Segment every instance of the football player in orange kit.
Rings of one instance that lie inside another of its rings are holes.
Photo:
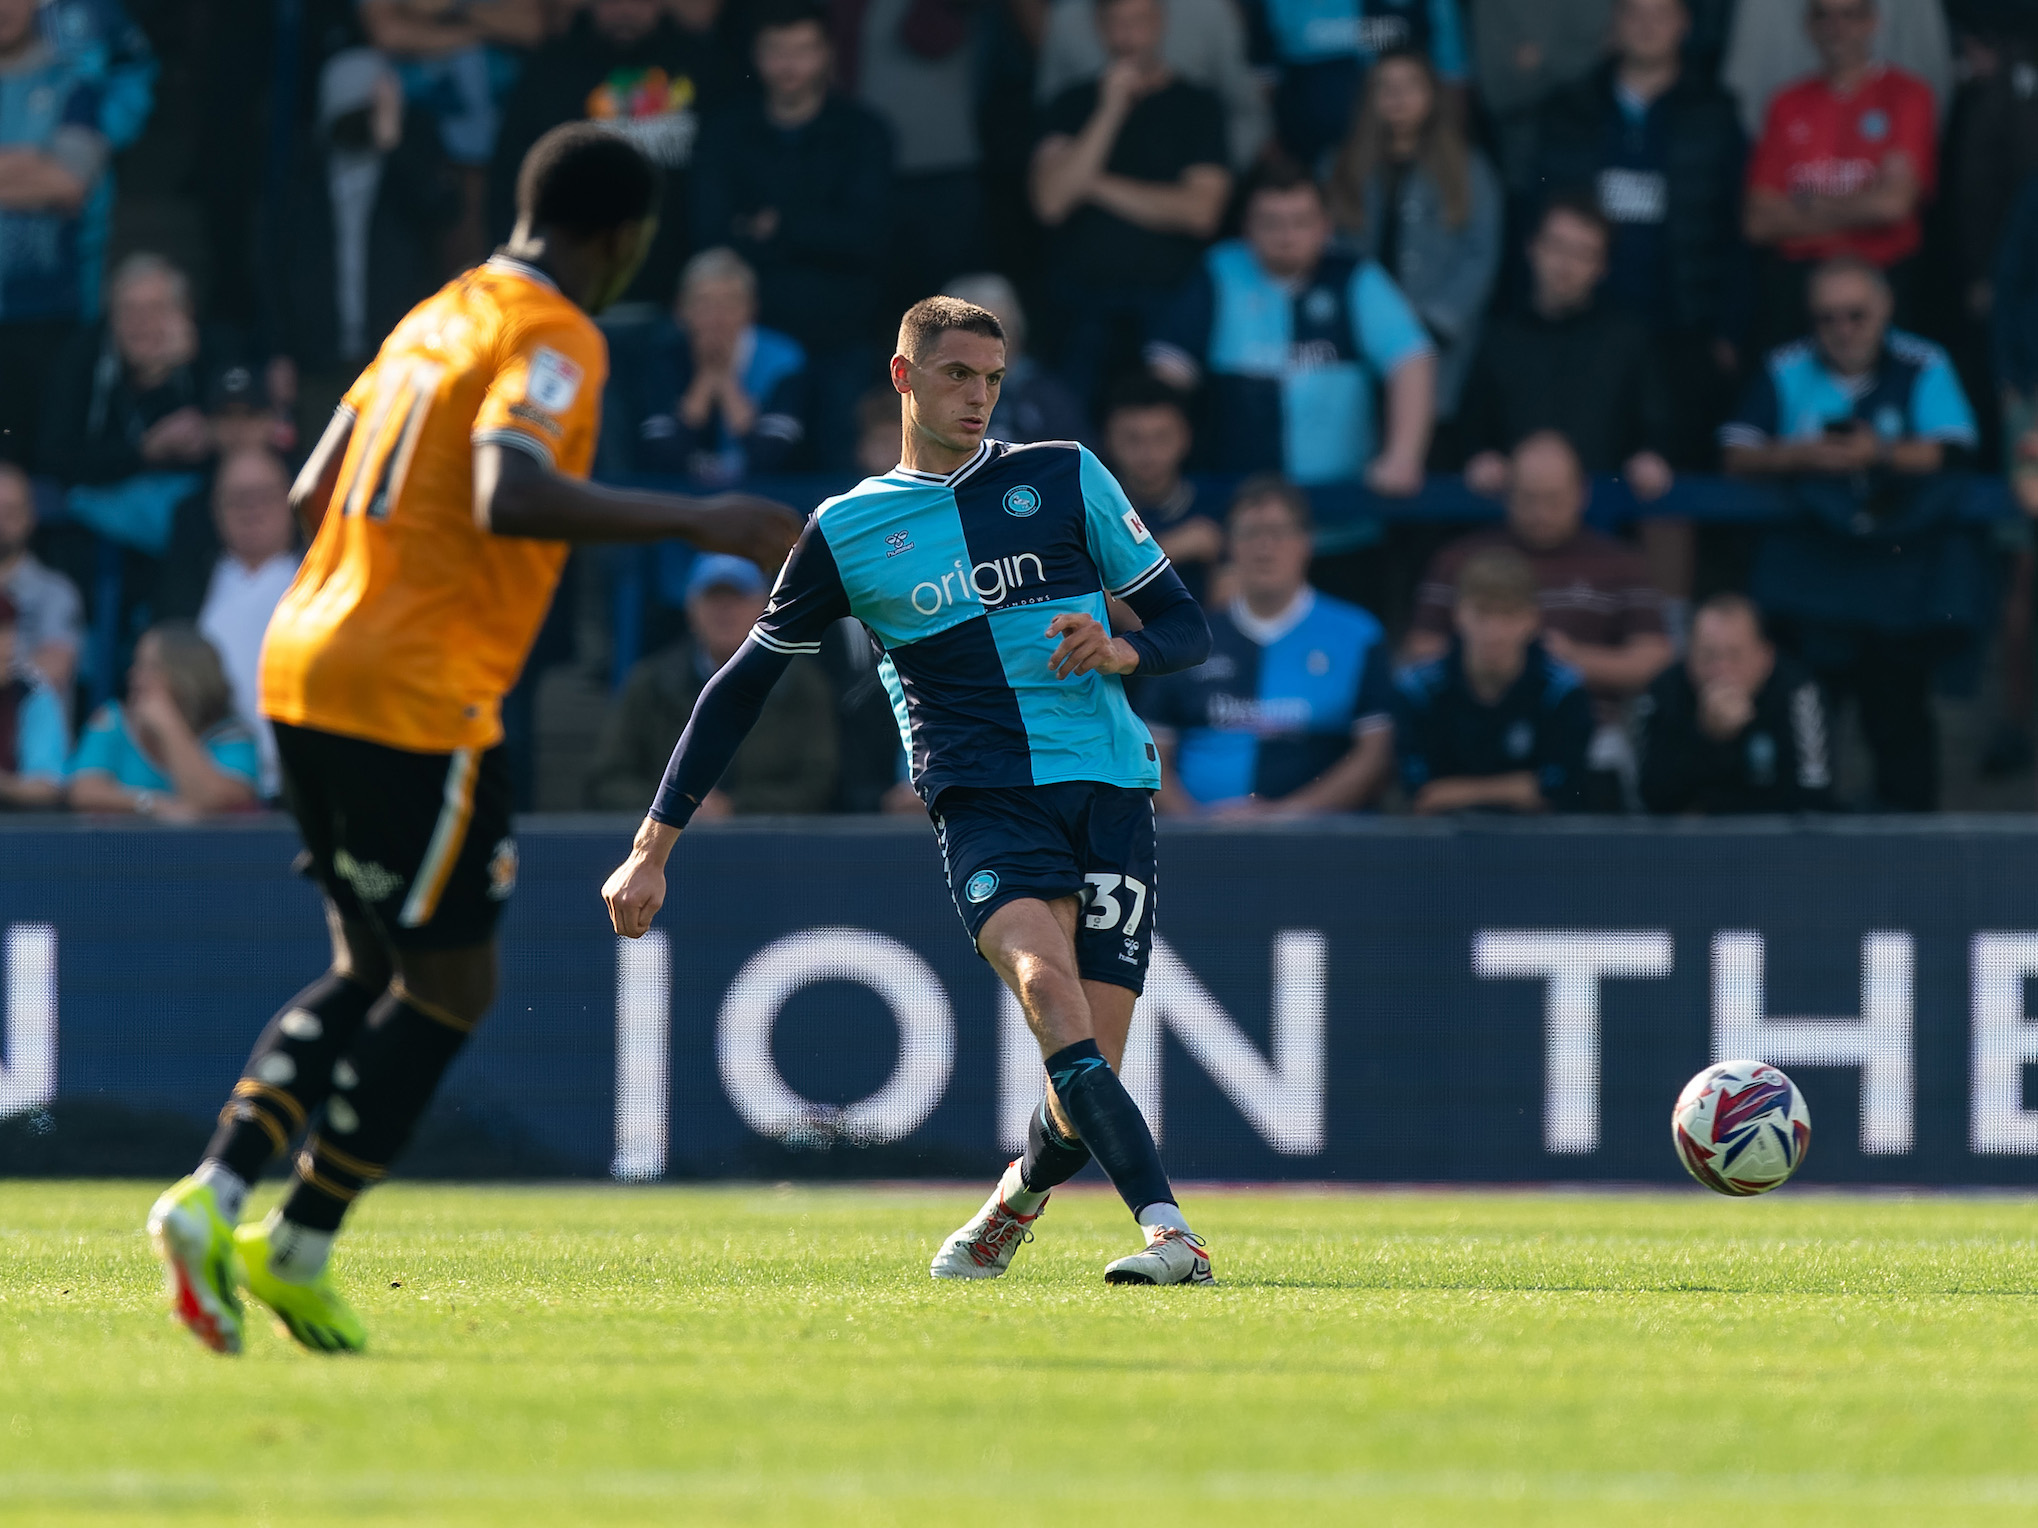
[[[309,870],[324,893],[335,955],[329,972],[286,1004],[262,1032],[198,1168],[157,1200],[148,1223],[179,1320],[212,1348],[239,1350],[243,1286],[309,1348],[358,1351],[366,1332],[332,1280],[327,1256],[348,1204],[389,1170],[454,1056],[495,995],[495,926],[516,875],[500,708],[542,623],[572,542],[681,540],[747,557],[774,574],[801,526],[787,508],[738,494],[699,500],[588,485],[607,364],[606,343],[590,318],[628,286],[654,233],[658,173],[628,141],[583,123],[549,132],[532,148],[519,173],[517,226],[507,246],[410,312],[353,387],[299,477],[292,499],[314,541],[269,627],[261,667],[261,708],[275,727],[287,803],[303,833]],[[308,1125],[288,1200],[262,1224],[237,1226],[248,1183]]]

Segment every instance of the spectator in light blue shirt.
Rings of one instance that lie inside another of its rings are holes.
[[[232,690],[217,652],[195,627],[183,622],[164,622],[144,634],[137,645],[125,703],[108,701],[88,722],[69,764],[67,794],[71,806],[82,811],[137,814],[184,822],[256,805],[260,762],[254,735],[234,716]]]
[[[12,600],[0,589],[0,810],[49,807],[58,804],[69,741],[61,703],[45,681],[33,670],[20,665],[16,642],[19,614]]]

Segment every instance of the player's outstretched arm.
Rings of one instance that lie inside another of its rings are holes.
[[[717,781],[756,722],[771,689],[791,661],[791,654],[772,650],[752,636],[707,684],[673,753],[650,811],[636,835],[629,855],[604,885],[603,893],[616,933],[635,939],[648,930],[665,897],[665,864],[682,830]]]
[[[474,447],[474,514],[481,528],[496,535],[571,542],[645,542],[679,538],[701,549],[743,556],[775,574],[800,533],[802,518],[786,506],[758,497],[736,493],[698,497],[606,488],[561,474],[524,451],[485,441]]]

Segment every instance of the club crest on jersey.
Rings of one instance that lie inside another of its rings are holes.
[[[980,904],[995,894],[999,884],[999,879],[995,872],[984,870],[973,874],[965,885],[965,893],[971,904]]]
[[[488,867],[489,889],[487,894],[491,900],[506,901],[513,893],[517,882],[519,859],[517,845],[512,837],[505,836],[495,845]]]
[[[584,379],[584,370],[578,363],[551,347],[541,346],[534,352],[529,366],[526,399],[539,408],[555,414],[564,412],[576,399]]]
[[[1003,505],[1006,512],[1016,517],[1029,517],[1038,511],[1041,505],[1041,497],[1037,490],[1030,486],[1021,485],[1009,489],[1004,496]]]
[[[1881,109],[1871,109],[1863,113],[1858,125],[1861,136],[1870,141],[1878,141],[1887,136],[1891,125],[1889,115]]]

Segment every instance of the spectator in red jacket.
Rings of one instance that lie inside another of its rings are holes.
[[[1821,58],[1821,72],[1777,93],[1750,163],[1743,231],[1751,242],[1774,252],[1763,293],[1760,337],[1766,346],[1796,336],[1806,327],[1805,286],[1812,267],[1837,255],[1855,255],[1885,270],[1901,295],[1907,265],[1922,243],[1920,208],[1934,188],[1937,158],[1935,101],[1924,80],[1874,58],[1873,45],[1879,21],[1876,0],[1809,0],[1805,23]]]

